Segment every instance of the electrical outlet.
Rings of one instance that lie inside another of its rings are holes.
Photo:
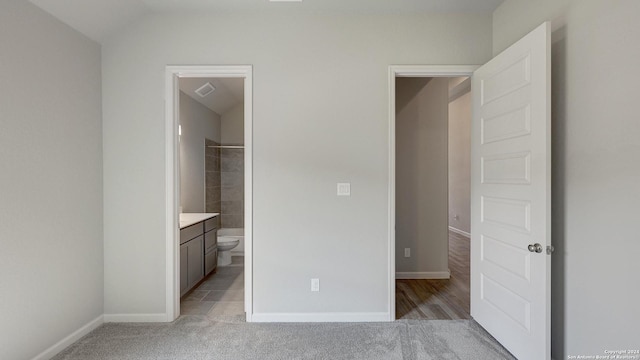
[[[459,219],[459,215],[457,214],[456,213],[453,217],[454,220],[458,221]]]
[[[410,252],[410,248],[405,248],[404,251],[404,256],[405,258],[409,258],[411,256]]]
[[[313,279],[311,279],[311,291],[314,292],[319,292],[319,279],[315,278]]]
[[[340,196],[350,196],[350,183],[338,183],[337,186],[337,195]]]

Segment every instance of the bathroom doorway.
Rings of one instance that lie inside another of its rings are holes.
[[[252,155],[251,151],[252,127],[252,71],[250,66],[168,66],[167,71],[167,99],[174,99],[167,102],[167,141],[172,145],[167,154],[167,190],[168,196],[167,231],[167,310],[169,322],[181,315],[206,315],[215,319],[251,320],[251,261]]]
[[[452,320],[470,318],[470,237],[469,231],[470,195],[470,148],[471,108],[470,79],[466,76],[444,77],[395,77],[395,234],[395,319],[417,319]]]

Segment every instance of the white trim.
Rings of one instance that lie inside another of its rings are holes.
[[[389,70],[388,84],[389,92],[389,171],[388,206],[389,206],[388,217],[388,227],[389,231],[388,238],[388,298],[389,304],[388,321],[395,321],[395,315],[395,233],[395,126],[395,81],[396,77],[448,77],[471,76],[479,66],[475,65],[390,65]]]
[[[470,233],[456,228],[451,226],[449,226],[449,231],[451,231],[458,234],[465,236],[469,238],[471,237],[471,235]]]
[[[152,314],[104,314],[104,323],[119,323],[142,322],[166,322],[167,314],[163,313],[159,313],[155,314],[151,313]]]
[[[67,336],[42,352],[33,358],[33,360],[47,360],[52,358],[59,353],[69,346],[77,341],[81,338],[97,328],[104,323],[103,314],[99,316]]]
[[[396,279],[450,279],[450,270],[445,271],[423,272],[396,272],[395,275]]]
[[[285,322],[289,323],[294,322],[300,323],[317,322],[386,322],[390,317],[389,313],[381,313],[253,313],[253,322]]]
[[[252,108],[253,96],[252,65],[191,66],[166,66],[166,97],[165,101],[166,113],[166,151],[165,155],[166,199],[166,308],[165,321],[171,322],[179,316],[179,249],[178,240],[179,232],[178,225],[179,183],[178,142],[179,104],[178,99],[179,93],[178,78],[187,78],[214,77],[221,78],[244,78],[244,115],[245,149],[244,153],[245,167],[245,222],[244,233],[245,249],[244,253],[245,269],[245,301],[246,321],[251,323],[253,305],[252,290],[252,239],[252,193],[253,185],[252,176],[253,112]]]

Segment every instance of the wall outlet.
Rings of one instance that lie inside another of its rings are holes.
[[[409,258],[411,256],[410,251],[411,253],[410,248],[405,248],[404,251],[404,256],[405,258]]]
[[[454,220],[458,221],[459,219],[459,215],[457,214],[456,213],[453,217]]]
[[[314,292],[319,292],[319,279],[315,278],[313,279],[311,279],[311,291]]]
[[[340,196],[350,196],[350,183],[337,183],[337,195]]]

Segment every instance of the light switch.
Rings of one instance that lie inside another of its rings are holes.
[[[350,183],[338,183],[337,186],[337,195],[340,196],[350,196]]]

